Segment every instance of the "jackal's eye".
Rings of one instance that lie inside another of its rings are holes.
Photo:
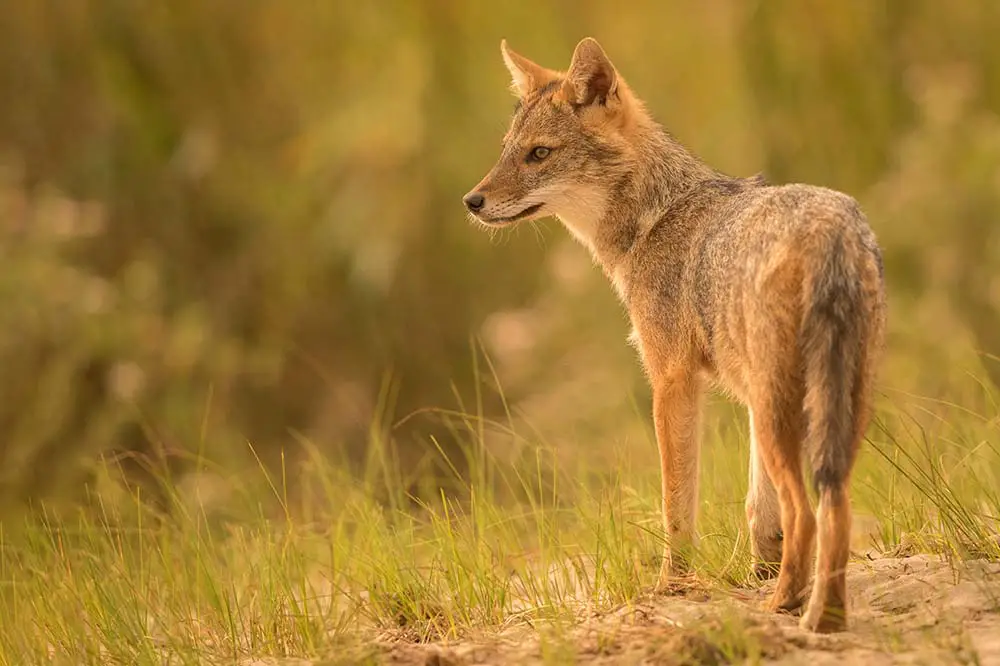
[[[528,157],[528,161],[535,162],[539,162],[548,157],[551,152],[550,148],[543,146],[537,146],[532,149]]]

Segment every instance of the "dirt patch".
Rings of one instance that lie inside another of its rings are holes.
[[[824,637],[800,631],[796,618],[763,612],[763,603],[773,588],[773,581],[756,589],[714,590],[707,595],[684,597],[648,596],[625,608],[584,619],[560,631],[535,630],[523,624],[492,635],[470,636],[449,643],[421,644],[391,641],[372,646],[363,658],[376,663],[430,666],[470,666],[476,664],[530,664],[545,663],[706,665],[745,663],[822,666],[826,664],[1000,664],[1000,563],[978,562],[951,564],[932,556],[874,559],[851,563],[848,581],[851,598],[850,631]],[[355,661],[349,654],[339,664]]]

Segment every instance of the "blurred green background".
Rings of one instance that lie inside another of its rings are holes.
[[[457,446],[441,408],[521,420],[572,455],[598,456],[623,440],[647,438],[648,391],[626,336],[625,314],[589,257],[554,221],[492,236],[467,223],[460,198],[493,164],[513,101],[499,51],[500,38],[541,64],[564,69],[578,39],[598,37],[619,70],[667,128],[713,165],[736,176],[762,172],[773,182],[808,181],[846,190],[861,200],[884,247],[890,294],[891,333],[880,385],[883,394],[916,393],[976,407],[964,379],[1000,382],[1000,41],[1000,2],[915,0],[824,2],[817,0],[466,3],[448,0],[366,2],[250,0],[7,0],[0,13],[0,504],[82,495],[98,461],[111,459],[136,481],[157,473],[185,474],[200,455],[236,469],[259,456],[267,466],[296,460],[307,441],[332,458],[363,471],[373,437],[390,438],[406,469],[433,479],[437,449]]]

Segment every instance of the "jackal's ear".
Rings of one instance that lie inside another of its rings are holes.
[[[566,99],[575,105],[605,104],[611,99],[617,99],[618,77],[615,68],[599,44],[595,39],[588,37],[580,41],[574,51],[571,64],[563,86],[563,94]]]
[[[512,77],[512,89],[518,96],[523,97],[558,77],[556,73],[535,63],[511,50],[504,38],[501,42],[501,52],[505,63]]]

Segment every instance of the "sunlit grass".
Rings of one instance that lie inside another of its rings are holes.
[[[432,448],[452,478],[419,498],[402,491],[408,470],[400,469],[382,428],[373,428],[367,467],[361,476],[325,461],[308,442],[298,464],[273,472],[259,468],[230,476],[202,461],[201,483],[166,487],[168,511],[158,511],[116,482],[117,468],[107,465],[87,507],[69,511],[38,507],[25,520],[0,525],[0,657],[3,663],[231,663],[263,656],[333,657],[376,640],[449,641],[474,631],[495,631],[526,624],[541,633],[542,653],[555,662],[572,660],[572,645],[559,641],[559,631],[588,614],[627,606],[652,588],[662,549],[655,444],[648,442],[648,455],[622,454],[617,465],[594,470],[580,453],[571,469],[556,464],[556,452],[536,437],[517,433],[513,420],[491,424],[465,407],[448,417],[465,444],[463,461],[449,460],[442,447]],[[973,414],[960,407],[888,394],[884,399],[853,478],[853,502],[858,519],[872,524],[860,541],[884,551],[931,551],[956,559],[999,558],[1000,472],[998,417]],[[695,565],[701,577],[718,586],[746,585],[750,563],[743,514],[748,446],[742,420],[725,420],[705,433],[701,489],[700,546]],[[746,632],[724,623],[701,632],[735,655],[757,654]],[[521,454],[502,463],[487,444],[488,433],[517,440]],[[227,488],[226,501],[207,501],[205,488],[214,484]]]

